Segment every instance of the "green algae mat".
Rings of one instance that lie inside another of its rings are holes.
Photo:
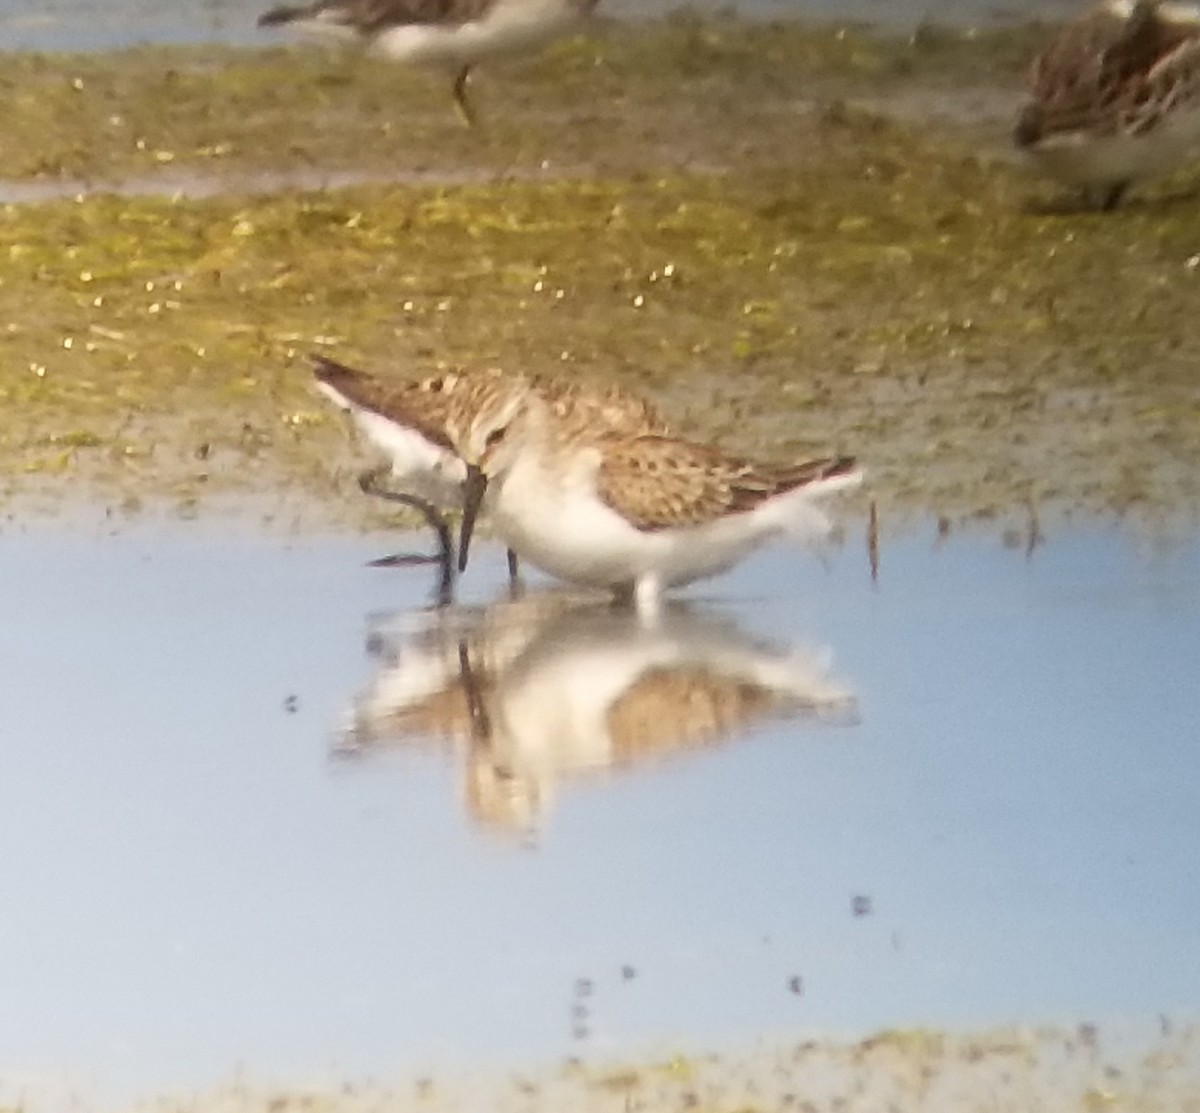
[[[539,60],[480,71],[473,94],[486,122],[474,132],[460,126],[440,76],[314,49],[148,48],[104,55],[7,55],[0,95],[6,126],[0,236],[0,488],[9,514],[86,499],[132,508],[159,499],[193,512],[226,496],[299,495],[314,523],[368,514],[347,476],[365,460],[310,388],[308,352],[407,376],[480,365],[618,379],[659,399],[683,432],[774,457],[833,448],[860,456],[883,515],[991,516],[1034,504],[1046,512],[1194,514],[1199,492],[1200,208],[1196,174],[1148,184],[1113,215],[1074,214],[1009,155],[1005,136],[1039,28],[975,37],[931,31],[902,42],[853,31],[682,18],[568,42]]]

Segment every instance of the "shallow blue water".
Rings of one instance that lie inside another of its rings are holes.
[[[693,749],[628,754],[606,775],[533,747],[517,695],[533,691],[550,710],[569,707],[577,678],[611,676],[646,646],[635,628],[579,638],[580,621],[509,651],[472,649],[476,668],[504,675],[506,700],[492,703],[488,765],[517,783],[526,767],[541,769],[543,791],[533,819],[508,830],[465,792],[478,746],[415,741],[393,725],[361,733],[365,706],[409,691],[438,623],[423,607],[427,585],[418,574],[364,568],[396,538],[259,540],[180,526],[105,537],[62,531],[0,534],[0,893],[0,1105],[47,1082],[110,1098],[217,1084],[237,1070],[285,1084],[327,1069],[344,1078],[382,1077],[467,1062],[501,1064],[666,1045],[717,1046],[761,1033],[865,1034],[889,1025],[960,1026],[1155,1017],[1200,1001],[1199,829],[1200,543],[1152,544],[1106,530],[1053,537],[1029,559],[989,537],[885,544],[881,582],[872,587],[860,545],[835,553],[828,566],[786,549],[767,553],[691,598],[658,672],[702,659],[716,678],[792,660],[855,694],[856,714],[780,706]],[[482,547],[465,589],[476,603],[500,591],[499,554]],[[453,612],[464,631],[485,619],[504,634],[504,610]],[[646,722],[675,730],[695,698]]]
[[[281,39],[256,32],[255,17],[270,4],[265,0],[52,0],[40,4],[27,0],[0,0],[0,33],[5,49],[30,50],[110,49],[140,42],[220,42],[252,45]],[[751,16],[866,22],[904,29],[925,20],[972,25],[1032,18],[1058,19],[1082,6],[1069,0],[919,0],[742,0],[738,9]],[[617,18],[629,18],[665,12],[681,6],[673,0],[606,0],[604,9]],[[696,9],[730,7],[725,0],[694,3]]]

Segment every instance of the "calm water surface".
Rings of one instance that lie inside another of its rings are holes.
[[[139,42],[194,42],[261,43],[268,40],[254,29],[258,13],[273,5],[267,0],[49,0],[0,0],[0,25],[5,49],[36,50],[110,49]],[[924,19],[969,26],[1034,18],[1055,19],[1080,9],[1082,5],[1071,0],[745,0],[733,6],[724,0],[702,0],[689,6],[700,10],[736,7],[745,14],[759,17],[868,22],[899,29],[911,28]],[[605,0],[604,10],[617,18],[662,14],[682,6],[675,0]]]
[[[1200,542],[1151,542],[1109,531],[1054,535],[1030,558],[992,538],[913,539],[884,546],[882,580],[873,588],[858,543],[821,562],[785,549],[764,554],[669,613],[659,629],[535,593],[520,604],[481,607],[502,581],[498,554],[484,546],[466,584],[470,605],[433,615],[419,574],[364,568],[396,538],[257,540],[182,526],[107,535],[50,531],[0,533],[0,893],[0,1103],[79,1092],[92,1100],[211,1086],[242,1070],[261,1080],[383,1077],[467,1063],[517,1063],[681,1045],[714,1047],[764,1034],[866,1034],[887,1026],[971,1027],[1172,1016],[1200,1002],[1200,744]]]

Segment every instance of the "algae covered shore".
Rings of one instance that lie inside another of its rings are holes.
[[[0,235],[0,471],[8,514],[88,499],[127,509],[162,499],[191,513],[228,496],[297,497],[306,521],[358,519],[346,473],[363,460],[310,388],[306,354],[314,350],[400,376],[483,365],[616,378],[660,399],[683,431],[771,457],[834,448],[861,456],[881,509],[894,515],[989,516],[1034,502],[1046,512],[1192,514],[1199,494],[1200,404],[1194,370],[1200,357],[1200,208],[1189,175],[1147,186],[1114,215],[1073,214],[1009,156],[1005,135],[1039,28],[975,35],[928,30],[914,40],[873,37],[859,30],[681,17],[565,43],[539,60],[481,70],[473,89],[486,125],[474,133],[459,125],[441,79],[356,56],[305,49],[147,48],[97,55],[8,55],[0,90],[6,130]]]

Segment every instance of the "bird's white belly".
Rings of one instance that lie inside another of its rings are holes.
[[[591,490],[560,486],[517,468],[493,493],[491,510],[494,527],[506,544],[531,563],[560,579],[591,586],[612,587],[625,586],[644,576],[657,576],[665,586],[675,586],[716,575],[733,566],[778,529],[773,523],[754,514],[738,515],[702,526],[653,531],[639,530],[597,498]]]
[[[376,49],[391,59],[419,64],[465,65],[504,54],[517,54],[535,49],[570,31],[580,20],[572,10],[556,7],[551,11],[540,9],[518,16],[501,13],[481,20],[455,26],[405,25],[382,32],[376,40]]]
[[[366,410],[353,411],[355,422],[365,437],[385,453],[390,461],[392,474],[405,492],[416,495],[444,507],[461,506],[463,485],[466,477],[466,465],[455,453],[428,440],[416,432]]]
[[[767,538],[778,531],[752,514],[740,514],[705,525],[672,531],[672,549],[663,564],[661,576],[665,586],[678,586],[717,575],[731,568],[747,556]]]
[[[351,25],[318,18],[299,19],[288,25],[285,29],[295,31],[305,39],[315,43],[332,44],[352,44],[360,41],[361,37],[357,29]]]
[[[671,541],[661,534],[642,534],[588,491],[563,487],[517,468],[492,490],[491,516],[494,527],[505,543],[526,560],[552,575],[571,582],[592,586],[609,587],[627,584],[662,561]]]
[[[1178,109],[1153,131],[1142,135],[1115,135],[1097,136],[1080,133],[1049,137],[1028,152],[1044,173],[1070,185],[1083,187],[1095,183],[1116,183],[1130,181],[1168,172],[1186,160],[1200,142],[1200,104],[1194,108]]]

